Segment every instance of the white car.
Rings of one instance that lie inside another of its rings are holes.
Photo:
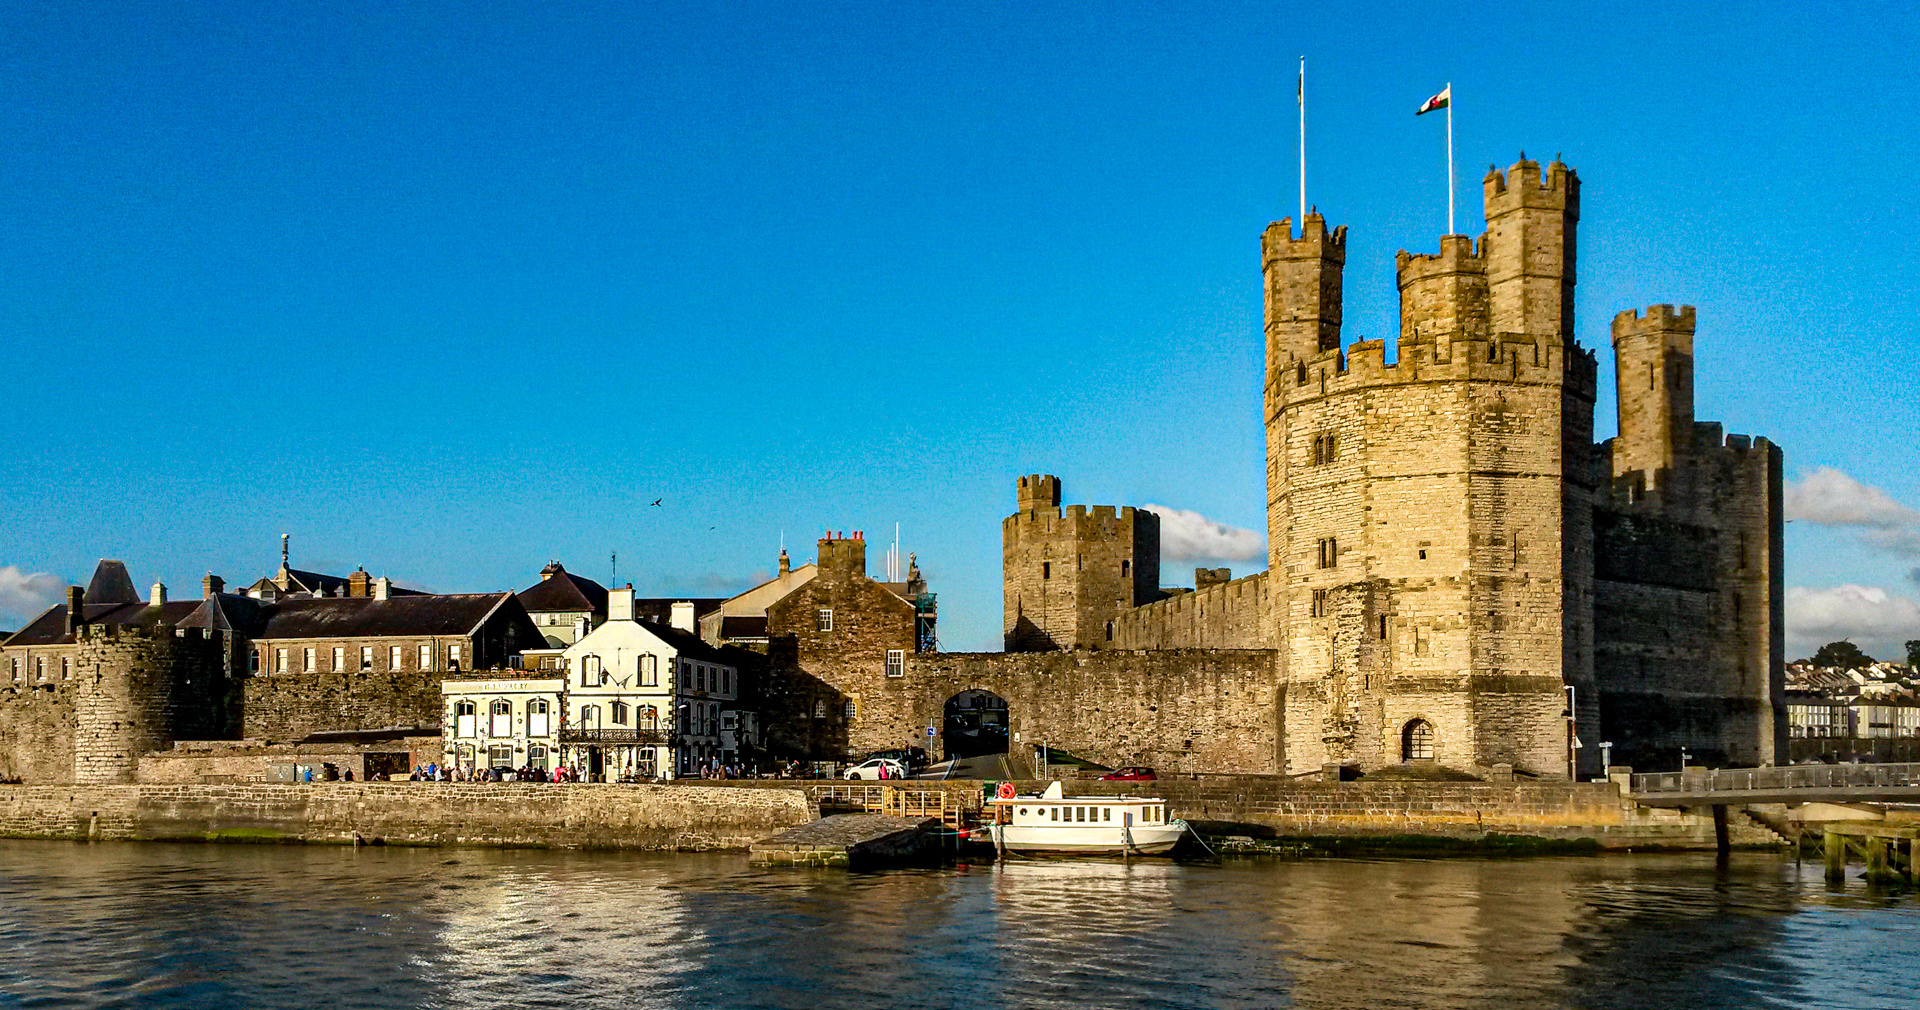
[[[848,768],[844,774],[845,779],[854,780],[904,779],[908,777],[907,770],[904,764],[898,760],[887,758],[873,758]],[[885,771],[884,777],[882,771],[883,767]]]

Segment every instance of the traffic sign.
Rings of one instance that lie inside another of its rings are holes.
[[[926,728],[926,736],[930,738],[937,736],[935,727],[930,726]]]

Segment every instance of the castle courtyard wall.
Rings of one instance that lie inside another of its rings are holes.
[[[440,727],[442,720],[441,680],[450,674],[426,671],[344,671],[258,675],[244,682],[244,736],[251,739],[297,740],[317,732],[387,729],[398,727]]]

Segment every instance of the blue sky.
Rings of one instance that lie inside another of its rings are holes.
[[[1433,250],[1445,223],[1442,123],[1412,110],[1449,80],[1455,85],[1461,231],[1479,232],[1478,181],[1488,164],[1560,153],[1584,178],[1577,332],[1610,372],[1607,323],[1617,311],[1665,301],[1698,305],[1699,415],[1783,443],[1790,477],[1839,471],[1788,534],[1788,583],[1801,587],[1799,637],[1852,634],[1878,652],[1920,632],[1920,471],[1913,446],[1920,304],[1914,283],[1916,27],[1901,8],[1548,5],[1045,5],[367,5],[109,4],[1,11],[0,326],[12,410],[0,411],[0,628],[107,555],[187,593],[209,569],[237,582],[269,572],[283,531],[305,567],[367,570],[443,591],[523,588],[550,557],[605,581],[608,555],[646,593],[724,594],[769,571],[782,534],[803,560],[821,531],[862,529],[884,542],[897,521],[940,595],[946,648],[993,648],[1000,613],[998,527],[1018,473],[1059,473],[1071,502],[1169,505],[1239,528],[1264,528],[1257,235],[1294,206],[1294,59],[1310,58],[1309,199],[1349,229],[1348,340],[1394,333],[1393,252]],[[1194,559],[1168,563],[1163,582],[1188,582]]]

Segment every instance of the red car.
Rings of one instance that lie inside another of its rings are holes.
[[[1099,781],[1152,781],[1156,779],[1155,771],[1150,767],[1138,766],[1129,766],[1114,770],[1100,777]]]

